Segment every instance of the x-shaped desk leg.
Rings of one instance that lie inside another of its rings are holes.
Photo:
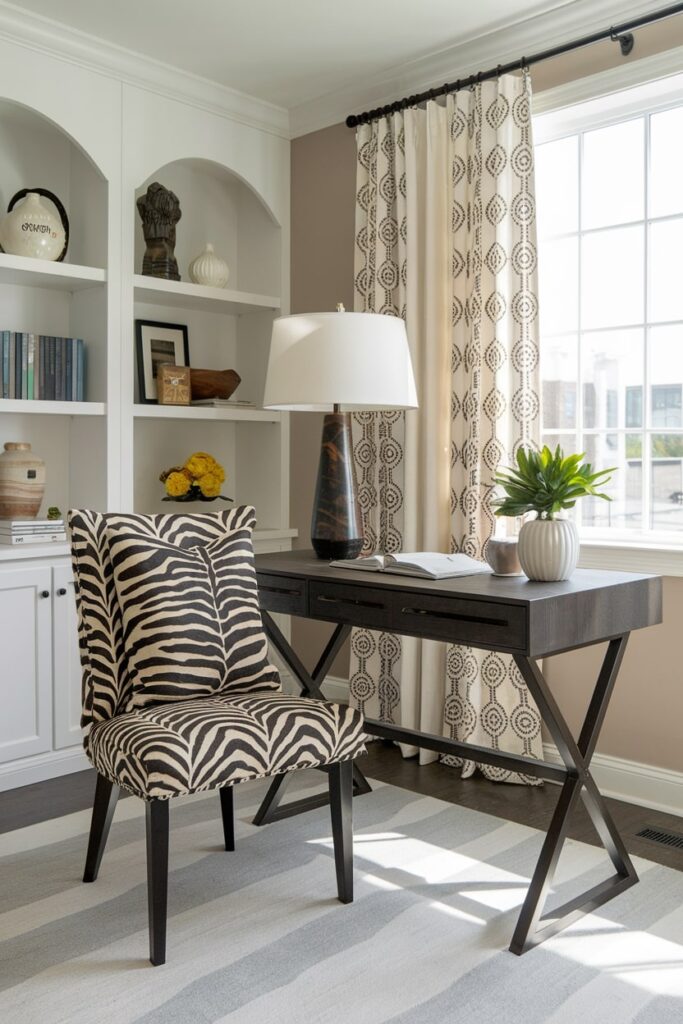
[[[352,629],[343,623],[336,626],[312,673],[308,672],[268,612],[262,611],[262,617],[266,635],[301,687],[302,696],[322,700],[326,699],[321,690],[321,685],[328,673],[337,654]],[[328,794],[324,793],[290,802],[283,806],[279,806],[291,777],[288,772],[275,777],[253,821],[254,825],[263,825],[328,803]],[[354,795],[364,794],[371,791],[371,787],[358,767],[353,764]]]
[[[590,773],[589,768],[623,656],[628,638],[626,634],[610,641],[578,740],[574,738],[536,662],[521,655],[515,655],[514,659],[558,748],[567,773],[509,949],[519,955],[553,935],[583,915],[592,911],[638,881],[635,869],[602,797]],[[543,911],[566,836],[570,817],[581,795],[597,833],[615,868],[614,875],[544,916]]]

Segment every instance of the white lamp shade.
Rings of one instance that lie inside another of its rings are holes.
[[[365,313],[325,312],[282,317],[274,320],[264,399],[264,407],[286,410],[329,411],[336,403],[351,409],[393,409],[418,407],[417,397],[404,320],[389,315]]]

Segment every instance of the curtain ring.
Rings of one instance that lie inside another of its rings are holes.
[[[496,78],[499,79],[501,74],[502,69],[502,65],[498,64],[496,68]]]
[[[529,69],[527,59],[523,55],[520,62],[520,66],[522,71],[525,76],[528,74]]]

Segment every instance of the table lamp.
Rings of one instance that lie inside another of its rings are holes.
[[[335,312],[309,313],[281,317],[274,320],[263,407],[291,411],[325,411],[321,452],[312,518],[311,537],[313,548],[320,559],[353,558],[360,554],[364,543],[352,448],[350,411],[416,408],[418,403],[404,320],[393,316],[369,313],[347,313],[340,304]]]

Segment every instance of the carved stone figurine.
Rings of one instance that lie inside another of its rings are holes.
[[[177,196],[158,182],[154,182],[149,186],[145,195],[138,198],[137,205],[142,221],[146,250],[143,258],[142,275],[180,281],[180,276],[174,252],[176,240],[176,225],[181,217],[180,205]]]

